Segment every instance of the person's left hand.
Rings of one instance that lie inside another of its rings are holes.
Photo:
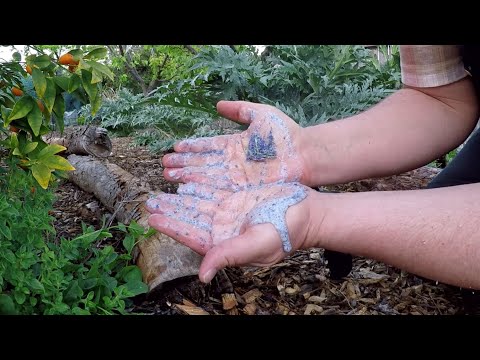
[[[298,183],[274,184],[234,193],[202,185],[190,183],[179,187],[178,194],[162,194],[145,202],[147,210],[152,213],[149,219],[149,225],[205,257],[200,268],[199,275],[202,282],[209,282],[217,271],[227,266],[267,266],[278,262],[291,252],[304,246],[309,224],[309,208],[304,200],[313,190]]]

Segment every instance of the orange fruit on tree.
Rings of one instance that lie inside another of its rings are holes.
[[[26,65],[26,72],[31,75],[32,73],[32,68],[28,65]]]
[[[16,96],[21,96],[23,95],[23,91],[20,89],[16,87],[13,87],[12,90],[12,94]]]
[[[59,63],[62,65],[78,65],[79,62],[74,60],[73,55],[69,53],[66,53],[59,58]]]

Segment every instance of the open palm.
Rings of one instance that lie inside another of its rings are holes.
[[[237,191],[252,185],[262,185],[281,181],[286,182],[301,181],[304,174],[304,162],[299,153],[298,149],[300,126],[279,110],[271,106],[239,101],[234,102],[226,101],[220,101],[217,106],[218,112],[225,117],[240,123],[250,124],[247,130],[239,134],[185,140],[178,143],[174,146],[175,153],[165,155],[162,160],[165,168],[164,175],[166,180],[185,183],[192,182],[203,184],[214,184],[217,188]]]
[[[223,260],[228,257],[228,265],[250,265],[259,266],[270,265],[282,259],[291,251],[299,249],[305,240],[308,222],[308,207],[302,202],[312,190],[298,183],[278,184],[267,185],[234,193],[217,189],[209,186],[190,183],[179,187],[178,194],[164,194],[148,200],[146,204],[148,211],[152,213],[149,220],[150,226],[182,243],[203,256],[212,251],[217,252],[214,258],[220,256]],[[287,216],[287,210],[292,207]],[[299,203],[303,206],[294,206]]]

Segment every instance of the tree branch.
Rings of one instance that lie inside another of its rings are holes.
[[[118,56],[116,49],[115,50],[114,46],[110,45],[106,45],[108,49],[112,54],[114,56]]]
[[[161,73],[161,68],[162,70],[165,66],[169,58],[169,56],[167,53],[162,63],[159,67],[160,69],[158,73],[157,78],[151,80],[151,81],[148,86],[147,91],[147,93],[149,93],[154,89],[160,85],[163,81],[160,77]]]
[[[167,53],[166,55],[163,62],[162,61],[162,66],[161,64],[160,69],[164,68],[166,64],[167,60],[168,62],[169,56]],[[160,72],[159,73],[160,75]]]
[[[198,52],[190,45],[184,45],[184,46],[188,51],[194,55],[196,55]]]
[[[124,51],[123,47],[122,45],[118,45],[120,54],[125,60],[125,66],[132,76],[140,85],[144,94],[148,94],[148,90],[146,85],[143,79],[138,73],[136,69],[131,65],[133,62],[129,53]]]

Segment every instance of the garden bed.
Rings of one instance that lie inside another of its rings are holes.
[[[276,314],[426,314],[462,314],[461,302],[456,288],[426,280],[379,262],[363,258],[354,258],[353,269],[349,276],[339,281],[329,280],[322,249],[312,249],[307,251],[299,251],[283,261],[268,268],[233,268],[221,273],[208,285],[202,284],[196,276],[178,279],[164,284],[150,294],[137,296],[132,312],[151,314],[253,314],[261,315]],[[80,234],[82,221],[99,229],[104,221],[115,223],[103,206],[93,195],[84,192],[72,183],[64,182],[57,190],[57,199],[53,213],[57,237],[70,238]],[[171,193],[176,192],[176,185],[165,181],[162,176],[161,155],[151,155],[144,147],[134,146],[131,138],[113,138],[113,155],[108,159],[137,177],[147,180],[153,190],[160,190]],[[344,191],[403,190],[425,187],[434,174],[420,169],[403,175],[382,179],[360,181],[326,188],[327,190]],[[114,236],[110,241],[121,252],[121,233],[113,232]]]

